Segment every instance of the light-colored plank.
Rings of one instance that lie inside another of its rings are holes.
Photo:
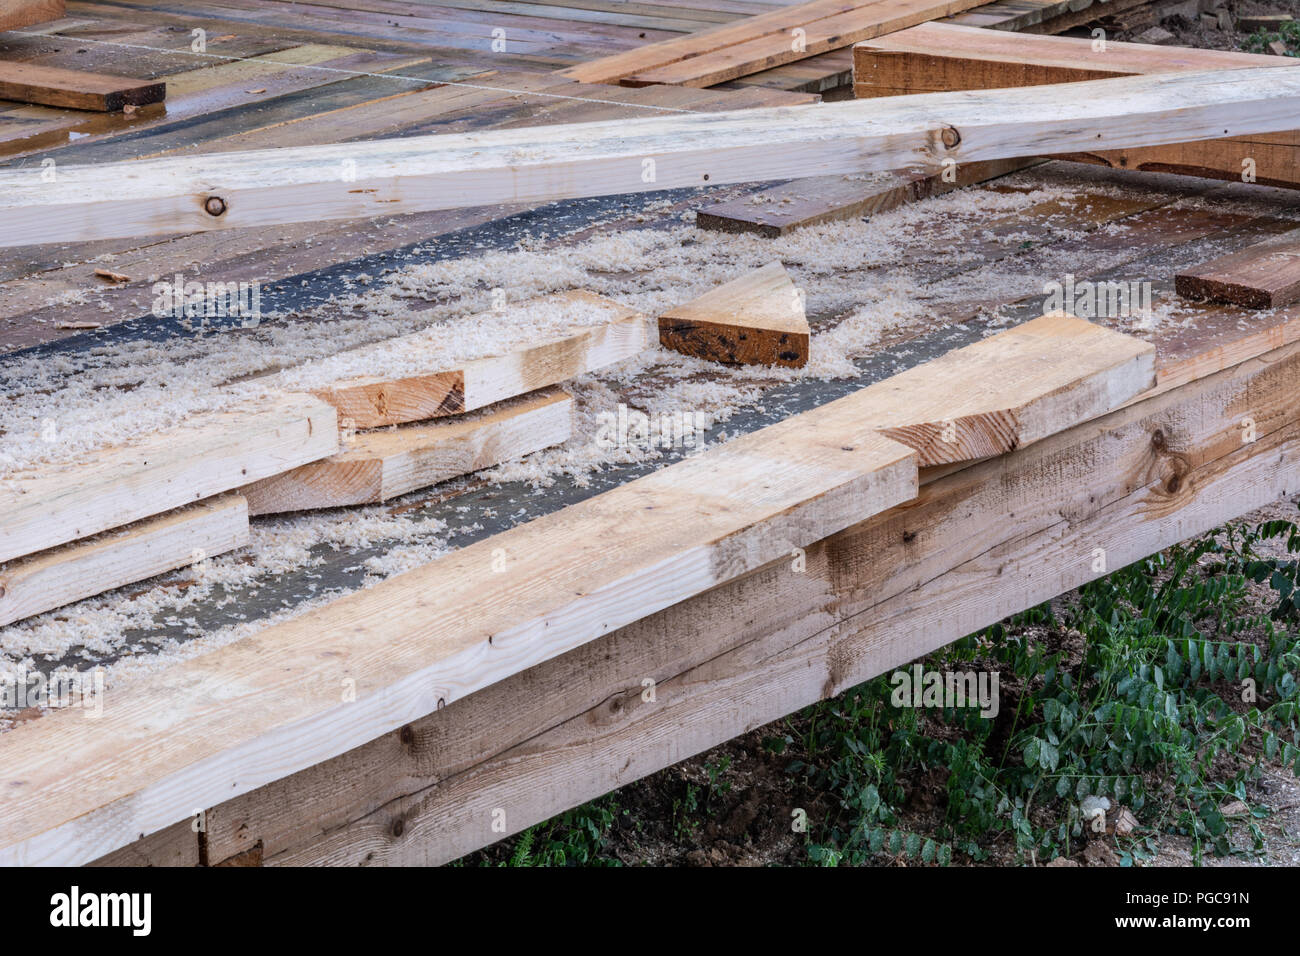
[[[219,412],[198,417],[169,432],[159,433],[132,444],[98,451],[84,460],[13,476],[0,487],[0,561],[28,555],[189,504],[334,453],[338,446],[338,428],[334,408],[310,396],[296,395],[256,411]]]
[[[62,18],[66,15],[66,0],[4,0],[0,7],[0,31],[13,30]]]
[[[568,440],[572,430],[572,399],[558,388],[522,398],[465,418],[356,434],[347,439],[345,450],[328,458],[267,478],[241,489],[253,515],[382,502],[399,495],[498,464]]]
[[[9,245],[92,239],[382,215],[503,203],[535,203],[565,198],[802,176],[884,171],[918,165],[940,172],[946,160],[962,162],[1170,143],[1215,137],[1275,132],[1293,128],[1300,105],[1300,71],[1278,66],[1270,69],[1126,77],[1079,84],[917,96],[706,114],[400,139],[348,145],[310,147],[60,168],[57,188],[43,182],[38,170],[0,171],[0,234]]]
[[[774,262],[739,277],[663,314],[658,318],[659,340],[664,347],[703,359],[731,364],[753,364],[801,367],[807,364],[810,332],[805,314],[803,297],[780,262]]]
[[[797,180],[761,191],[751,196],[697,210],[696,224],[698,228],[727,232],[750,232],[773,238],[807,226],[877,214],[900,206],[1015,172],[1041,162],[1036,159],[1008,159],[964,164],[955,168],[950,181],[943,173],[901,170],[862,176],[831,176]]]
[[[104,112],[117,112],[128,106],[142,106],[160,102],[165,98],[166,87],[164,83],[47,67],[34,64],[0,61],[0,99],[55,107]]]
[[[1112,77],[1298,66],[1300,60],[1229,51],[1205,50],[1107,41],[1104,47],[1082,38],[1025,35],[938,23],[929,23],[854,46],[855,97],[864,98],[1070,83]],[[1064,157],[1120,168],[1172,172],[1298,188],[1300,183],[1300,132],[1294,129],[1248,136],[1115,151],[1098,147]]]
[[[230,495],[199,503],[127,526],[87,541],[77,542],[0,566],[0,626],[169,571],[244,546],[248,540],[248,509],[242,496]]]
[[[1218,258],[1177,274],[1175,278],[1176,291],[1183,296],[1237,304],[1256,309],[1276,308],[1288,305],[1300,299],[1300,233],[1290,233],[1285,236],[1257,244],[1235,253]]]
[[[765,35],[699,56],[667,63],[652,69],[640,70],[623,78],[622,83],[629,85],[666,84],[705,87],[724,82],[844,47],[934,19],[955,14],[979,5],[982,0],[878,0],[852,11],[807,23],[802,27],[803,35],[796,40],[789,32]]]
[[[308,390],[338,410],[340,423],[358,428],[371,428],[451,415],[482,408],[502,400],[554,385],[634,356],[647,347],[647,322],[639,312],[592,293],[579,290],[538,298],[517,307],[522,313],[531,307],[597,311],[605,317],[604,323],[578,322],[559,335],[449,368],[437,342],[420,332],[356,349],[342,355],[354,365],[384,370],[392,358],[427,360],[427,369],[399,376],[378,374],[351,377]]]
[[[557,512],[483,540],[425,566],[120,689],[101,720],[71,722],[59,712],[0,736],[0,784],[9,798],[0,807],[0,862],[80,862],[100,856],[192,812],[340,754],[475,691],[804,548],[917,494],[917,454],[872,430],[901,416],[895,402],[914,399],[913,388],[892,389],[887,380]],[[1005,374],[1005,386],[1025,410],[1018,446],[1069,407],[1082,417],[1103,413],[1102,401],[1123,402],[1139,389],[1130,339],[1109,331],[1117,353],[1095,365],[1071,363],[1063,381],[1032,376],[1018,389]],[[1019,371],[1041,361],[1062,369],[1058,345],[1013,330],[960,351],[997,354]],[[931,380],[930,392],[946,389],[953,367],[945,363],[944,381]],[[1035,354],[1017,356],[1008,343],[1017,342]]]

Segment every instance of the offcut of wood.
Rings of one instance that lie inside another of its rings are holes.
[[[700,185],[892,170],[919,165],[940,172],[948,159],[957,163],[1178,142],[1291,129],[1300,110],[1300,72],[1287,68],[1133,76],[1075,84],[887,98],[869,103],[858,101],[446,135],[412,137],[349,144],[357,180],[343,181],[335,145],[63,167],[54,191],[28,169],[0,170],[0,236],[9,245],[246,227],[297,221],[320,221],[506,203],[525,203]]]
[[[1259,309],[1275,308],[1288,305],[1300,299],[1300,230],[1210,261],[1175,275],[1175,287],[1178,294],[1190,298],[1207,299]]]
[[[458,414],[559,383],[634,356],[647,347],[647,321],[639,312],[589,292],[577,290],[544,298],[566,303],[603,306],[609,310],[610,320],[602,325],[580,326],[549,341],[532,343],[515,351],[471,361],[459,368],[397,378],[379,374],[343,380],[325,387],[312,389],[312,393],[338,410],[340,423],[358,428],[370,428]],[[403,337],[352,350],[363,365],[368,354],[382,355],[403,342]],[[430,367],[440,366],[440,355],[429,355]],[[418,348],[418,333],[407,337]],[[383,366],[378,357],[373,364]]]
[[[779,261],[750,272],[658,317],[659,344],[680,353],[727,364],[803,367],[808,362],[810,331],[805,315],[803,296]]]
[[[763,566],[797,557],[797,550],[917,496],[919,453],[876,432],[877,424],[921,422],[907,413],[919,394],[941,395],[979,379],[986,409],[959,402],[960,420],[996,413],[1000,427],[958,432],[985,436],[973,452],[1019,445],[1107,410],[1150,383],[1130,338],[1099,328],[1095,334],[1113,343],[1113,353],[1091,348],[1067,352],[1039,326],[972,345],[979,355],[997,354],[1017,371],[984,378],[991,366],[982,358],[968,375],[955,358],[927,383],[915,379],[903,388],[884,381],[508,531],[210,653],[124,686],[96,722],[57,712],[0,736],[0,863],[83,863],[191,814],[359,746],[462,697]],[[1067,320],[1053,316],[1045,324],[1060,331]]]
[[[241,488],[253,515],[383,502],[399,495],[498,464],[568,440],[572,432],[573,400],[559,388],[505,403],[480,415],[356,434],[346,438],[346,449],[334,455]]]
[[[166,93],[166,82],[143,81],[121,77],[54,68],[35,64],[0,61],[0,99],[54,107],[103,112],[117,112],[128,106],[144,106],[164,101]]]
[[[0,626],[98,594],[161,574],[246,545],[249,537],[248,511],[243,497],[230,494],[150,518],[87,541],[81,541],[0,566]]]
[[[1009,159],[970,163],[954,167],[951,180],[943,174],[920,170],[903,170],[869,175],[813,177],[782,184],[742,199],[738,199],[697,210],[695,225],[700,229],[738,233],[746,232],[774,238],[811,225],[874,215],[905,204],[944,194],[952,190],[990,180],[1039,164],[1039,159]]]

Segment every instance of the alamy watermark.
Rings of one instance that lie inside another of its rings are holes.
[[[896,707],[932,708],[979,708],[980,717],[995,718],[999,711],[999,674],[995,671],[928,671],[920,664],[915,664],[909,669],[895,671],[889,679],[893,689],[890,702]]]
[[[261,285],[259,281],[243,282],[202,282],[194,280],[186,282],[182,274],[176,274],[173,279],[155,282],[152,287],[154,298],[152,312],[155,317],[162,318],[214,319],[239,318],[244,328],[257,327],[261,318]]]
[[[99,718],[103,713],[104,670],[97,667],[90,671],[58,674],[50,677],[38,671],[30,672],[22,669],[0,675],[0,710],[22,710],[30,707],[60,709],[76,707],[84,710],[86,718]]]
[[[1090,281],[1076,282],[1073,274],[1067,274],[1062,282],[1053,280],[1044,284],[1043,291],[1047,296],[1043,308],[1044,313],[1062,311],[1083,318],[1149,317],[1152,311],[1151,283],[1147,281],[1120,282],[1116,281]]]
[[[705,433],[709,425],[708,415],[699,411],[682,411],[648,414],[619,403],[616,412],[602,412],[598,417],[599,426],[594,442],[600,449],[626,448],[649,449],[653,448],[686,450],[691,455],[703,450]]]

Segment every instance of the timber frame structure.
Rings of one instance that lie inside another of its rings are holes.
[[[1044,193],[1049,197],[987,224],[969,261],[917,258],[920,290],[994,268],[1046,269],[1033,246],[1059,250],[1097,283],[1152,277],[1160,292],[1186,291],[1195,320],[1152,328],[1043,308],[1043,296],[979,288],[937,299],[934,315],[882,343],[850,384],[774,379],[716,447],[645,466],[616,469],[594,487],[494,491],[470,480],[417,505],[431,515],[464,503],[483,526],[450,553],[308,609],[308,573],[288,585],[304,610],[265,621],[241,638],[110,689],[99,721],[71,712],[25,714],[0,735],[0,862],[111,865],[425,865],[445,863],[923,655],[1300,489],[1300,281],[1291,274],[1300,208],[1300,73],[1254,56],[1118,46],[1104,70],[1057,32],[1086,22],[1079,2],[928,0],[512,5],[450,0],[431,18],[416,0],[325,0],[309,15],[280,0],[233,0],[218,12],[195,0],[33,3],[46,8],[0,31],[0,357],[57,360],[101,346],[154,342],[161,322],[138,318],[143,275],[202,262],[199,275],[278,281],[288,312],[346,291],[338,276],[425,261],[431,239],[466,257],[531,235],[555,256],[579,240],[691,213],[698,228],[771,238],[923,204],[956,189]],[[445,365],[418,366],[422,332],[369,344],[371,364],[325,383],[281,369],[258,408],[216,411],[61,469],[0,479],[0,637],[29,617],[56,621],[108,586],[163,591],[191,561],[248,547],[250,516],[376,504],[570,440],[579,424],[562,386],[645,353],[656,325],[616,295],[564,289],[542,303],[596,317]],[[804,297],[777,260],[657,316],[664,345],[704,360],[804,366],[831,317],[804,313]],[[71,274],[99,281],[105,322],[66,323]],[[481,58],[499,19],[520,49],[486,70]],[[196,67],[186,50],[192,21],[224,52]]]

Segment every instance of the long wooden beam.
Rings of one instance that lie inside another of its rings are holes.
[[[1300,111],[1300,71],[1283,68],[1126,77],[1079,84],[892,98],[870,103],[852,102],[509,130],[62,168],[52,178],[35,168],[0,172],[0,241],[13,245],[245,227],[297,221],[320,221],[502,203],[535,203],[575,197],[829,174],[880,171],[919,165],[940,170],[947,160],[958,162],[1149,145],[1286,130]]]
[[[1082,38],[1025,35],[939,23],[928,23],[854,46],[854,93],[861,98],[1058,84],[1123,76],[1300,66],[1300,60],[1229,51],[1203,50],[1108,41],[1103,46]],[[1300,131],[1294,130],[1146,148],[1133,143],[1120,150],[1091,148],[1073,155],[1056,152],[1064,158],[1108,165],[1115,168],[1167,171],[1300,189]]]
[[[971,400],[957,411],[950,438],[958,448],[977,435],[976,454],[1003,452],[1100,415],[1155,383],[1152,346],[1073,318],[1055,314],[954,352],[932,375],[899,375],[547,516],[470,545],[452,555],[138,682],[105,704],[103,717],[89,722],[70,712],[54,714],[0,736],[0,863],[84,862],[185,817],[194,811],[318,763],[514,674],[779,559],[917,495],[919,453],[876,432],[878,428],[933,421],[963,353],[971,361]],[[975,418],[989,421],[989,428],[965,428]]]
[[[131,844],[101,862],[119,864],[403,865],[443,863],[921,656],[949,642],[1074,587],[1271,501],[1300,489],[1300,346],[1291,344],[1204,379],[1188,382],[1032,446],[925,483],[917,500],[861,522],[808,549],[805,564],[781,560],[494,685],[330,760],[206,810],[201,849],[188,820]],[[1254,442],[1243,442],[1241,420],[1260,422]]]
[[[12,30],[62,18],[66,13],[66,0],[4,0],[3,9],[0,9],[0,31]]]

